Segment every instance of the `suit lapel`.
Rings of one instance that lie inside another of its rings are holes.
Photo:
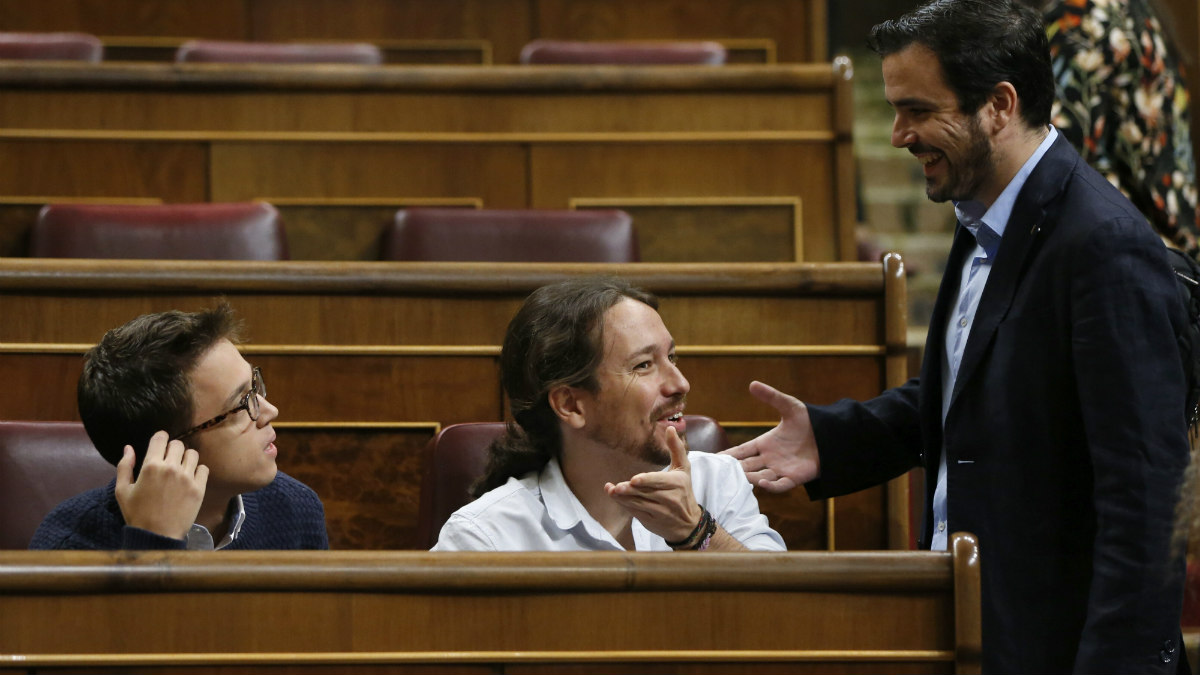
[[[1049,214],[1050,205],[1062,191],[1078,158],[1061,133],[1026,181],[1015,203],[976,312],[955,383],[950,403],[951,410],[964,386],[972,377],[992,342],[999,324],[1007,315],[1020,282],[1040,242],[1049,235],[1055,221]]]

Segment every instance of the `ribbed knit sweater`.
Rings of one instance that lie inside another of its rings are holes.
[[[38,528],[30,545],[31,549],[99,550],[139,550],[186,549],[185,541],[163,536],[126,524],[116,499],[114,478],[107,486],[93,489],[70,498],[53,509]],[[262,489],[242,495],[246,517],[239,534],[224,550],[280,550],[329,548],[322,504],[313,489],[279,471],[272,483]]]

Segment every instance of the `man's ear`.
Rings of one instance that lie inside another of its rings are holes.
[[[999,131],[1019,119],[1020,109],[1020,100],[1015,88],[1010,82],[1002,81],[995,86],[987,101],[989,116],[992,121],[994,131]]]
[[[585,425],[588,405],[583,396],[584,390],[566,385],[561,385],[551,390],[548,394],[548,402],[550,407],[562,422],[575,429],[582,429]]]

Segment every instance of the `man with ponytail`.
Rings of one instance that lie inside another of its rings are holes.
[[[684,412],[690,386],[677,365],[674,341],[662,321],[655,297],[614,278],[581,278],[543,287],[532,293],[508,326],[500,357],[501,379],[515,418],[490,448],[487,470],[471,492],[478,498],[452,515],[442,530],[434,550],[522,551],[527,550],[701,551],[784,550],[782,538],[769,527],[737,462],[727,456],[686,451]]]

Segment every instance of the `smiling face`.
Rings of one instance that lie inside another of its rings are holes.
[[[927,196],[934,202],[977,200],[990,204],[1000,192],[996,189],[991,142],[981,123],[982,110],[968,115],[960,110],[957,97],[945,80],[942,68],[934,52],[924,45],[916,43],[884,58],[882,64],[886,98],[895,110],[891,144],[909,150],[923,165]]]
[[[646,468],[666,466],[671,460],[666,443],[666,429],[673,426],[682,438],[685,430],[683,412],[690,385],[676,365],[675,344],[657,311],[642,302],[626,298],[609,309],[604,316],[604,355],[595,375],[600,388],[594,393],[580,390],[585,412],[584,436],[598,444],[615,449]]]
[[[276,462],[275,432],[270,424],[280,411],[260,396],[258,420],[253,422],[245,409],[233,414],[216,425],[183,438],[185,444],[197,450],[200,461],[210,469],[207,491],[220,498],[259,489],[271,483],[277,472]],[[229,340],[222,339],[201,357],[190,376],[194,405],[193,426],[236,408],[250,390],[253,369]]]

